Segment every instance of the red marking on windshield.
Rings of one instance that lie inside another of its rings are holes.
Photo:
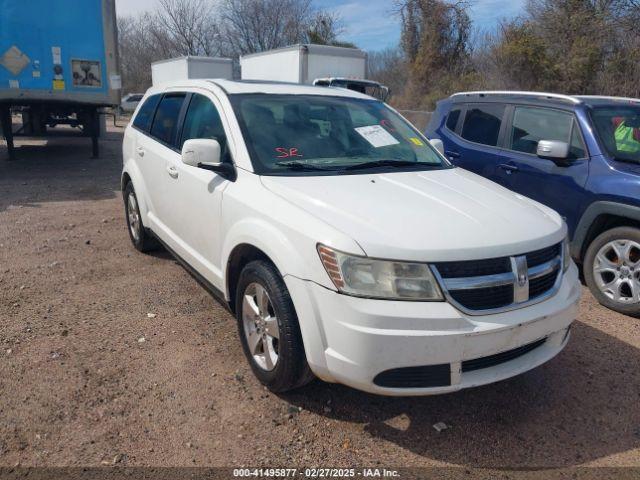
[[[384,119],[380,120],[379,124],[388,130],[392,132],[396,132],[396,130],[388,119]]]
[[[304,156],[298,152],[298,149],[294,147],[290,148],[279,147],[275,148],[276,152],[280,154],[276,158],[302,157]]]

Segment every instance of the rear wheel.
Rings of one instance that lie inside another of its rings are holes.
[[[300,387],[312,380],[313,376],[308,366],[296,313],[288,291],[281,276],[274,266],[266,261],[259,260],[250,262],[241,272],[238,284],[236,302],[236,310],[239,332],[244,352],[256,377],[273,392],[283,392]]]
[[[640,316],[640,229],[629,227],[617,227],[602,233],[592,241],[587,250],[584,261],[584,272],[585,280],[592,293],[601,304],[611,309],[627,315]]]
[[[125,207],[125,215],[127,222],[128,230],[131,241],[136,249],[143,253],[151,251],[158,247],[158,243],[153,237],[143,224],[137,199],[132,183],[130,181],[126,186],[123,195]]]

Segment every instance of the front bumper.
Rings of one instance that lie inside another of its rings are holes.
[[[363,299],[340,294],[311,282],[288,276],[285,280],[298,314],[309,365],[316,375],[326,381],[337,382],[368,392],[387,395],[424,395],[444,393],[495,382],[527,371],[551,359],[564,348],[568,340],[568,330],[577,313],[577,305],[581,292],[577,268],[573,263],[564,276],[558,292],[552,297],[542,302],[513,311],[483,316],[468,316],[445,302],[409,302]],[[389,370],[436,365],[449,368],[448,378],[437,386],[401,388],[380,386],[381,381],[373,382],[377,375]],[[488,362],[490,366],[475,369],[463,368],[463,362],[481,359],[529,345],[536,342],[536,347],[514,358],[499,362]]]

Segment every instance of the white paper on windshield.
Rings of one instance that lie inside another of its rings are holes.
[[[358,133],[374,147],[378,148],[398,144],[400,143],[380,125],[370,125],[372,126],[367,126],[355,128]]]

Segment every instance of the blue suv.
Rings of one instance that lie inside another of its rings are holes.
[[[585,282],[600,303],[623,314],[640,316],[640,100],[614,97],[572,96],[531,92],[471,92],[457,94],[439,102],[425,133],[428,138],[442,140],[445,155],[456,165],[490,179],[514,191],[555,209],[565,218],[571,237],[571,252],[574,259],[582,268]]]

